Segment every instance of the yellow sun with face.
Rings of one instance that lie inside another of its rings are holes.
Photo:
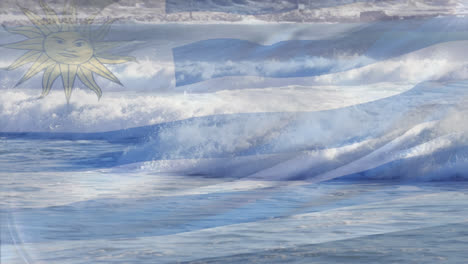
[[[63,15],[59,17],[55,11],[42,0],[39,0],[40,5],[46,16],[43,19],[28,9],[20,7],[23,12],[35,26],[24,26],[13,28],[5,28],[8,32],[25,36],[27,39],[19,42],[3,45],[3,47],[29,51],[12,63],[6,70],[13,70],[30,63],[34,63],[17,84],[17,86],[43,71],[42,90],[42,96],[46,96],[60,75],[68,103],[77,77],[87,87],[96,93],[99,99],[102,95],[101,89],[94,79],[94,73],[118,84],[122,85],[118,78],[103,64],[119,64],[136,60],[132,57],[110,55],[110,50],[120,45],[123,42],[107,42],[102,40],[109,32],[112,21],[108,21],[93,31],[93,24],[95,15],[86,19],[84,23],[78,24],[76,9],[73,3],[69,4],[65,9]]]

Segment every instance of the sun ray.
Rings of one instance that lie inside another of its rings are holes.
[[[69,1],[69,3],[65,5],[62,17],[62,21],[61,26],[62,24],[62,31],[75,31],[75,25],[77,24],[77,20],[76,7],[74,1]]]
[[[34,39],[29,39],[22,41],[14,43],[2,45],[2,47],[13,49],[28,50],[44,51],[43,50],[43,38],[32,38]]]
[[[35,14],[31,11],[23,7],[19,7],[22,11],[37,28],[45,35],[47,35],[51,33],[52,32],[45,24],[42,19],[42,18]]]
[[[112,23],[114,23],[116,19],[111,19],[113,20],[108,21],[99,27],[99,28],[92,36],[92,38],[96,40],[96,41],[100,41],[109,33]]]
[[[105,52],[109,50],[117,47],[122,45],[123,44],[127,43],[125,42],[95,42],[94,45],[95,52],[96,54],[100,54]]]
[[[39,51],[29,51],[15,61],[8,67],[5,69],[9,70],[13,70],[18,68],[26,64],[34,62],[38,59],[41,54],[41,52]]]
[[[95,58],[91,58],[88,62],[82,65],[85,69],[89,70],[96,73],[97,74],[120,85],[122,85],[118,78],[100,62]]]
[[[100,88],[97,83],[96,83],[92,72],[82,67],[81,66],[78,70],[78,76],[81,81],[84,84],[90,89],[93,90],[97,95],[99,100],[101,98],[102,94],[102,92]]]
[[[1,26],[8,32],[14,34],[19,34],[24,36],[28,38],[43,38],[44,36],[42,32],[37,28],[36,27],[24,26],[12,28],[10,28],[4,25]]]
[[[93,24],[96,18],[100,13],[101,12],[95,12],[95,13],[89,16],[85,19],[85,24],[88,25],[88,26]]]
[[[77,14],[76,6],[74,1],[72,0],[70,0],[70,7],[69,11],[70,17],[70,23],[74,25],[78,23]]]
[[[51,65],[55,64],[56,63],[45,54],[42,54],[37,60],[31,67],[28,71],[17,84],[16,86],[18,86],[22,84],[22,83],[36,75],[36,74],[40,72]]]
[[[58,32],[60,29],[60,21],[58,16],[54,10],[42,0],[40,0],[39,3],[41,6],[43,10],[46,15],[49,29],[53,32]]]
[[[95,14],[86,18],[85,21],[84,25],[82,26],[80,30],[83,35],[89,38],[91,38],[92,25],[97,14]]]
[[[52,86],[56,79],[60,76],[61,72],[58,65],[54,64],[54,65],[49,66],[46,70],[43,76],[43,88],[42,95],[40,96],[44,97],[48,95],[50,91]]]
[[[17,59],[8,67],[2,70],[13,70],[27,64],[33,63],[16,85],[20,85],[42,71],[42,97],[47,96],[56,80],[61,77],[66,98],[68,103],[70,99],[76,79],[80,80],[86,87],[95,92],[99,99],[102,95],[102,91],[95,79],[95,74],[99,75],[106,79],[121,85],[123,84],[118,79],[104,64],[119,64],[136,61],[135,57],[114,55],[112,49],[130,42],[105,42],[104,39],[108,33],[114,20],[109,20],[94,31],[92,25],[99,12],[87,18],[85,22],[80,24],[78,19],[74,1],[69,1],[66,5],[64,13],[60,16],[43,0],[38,1],[45,15],[41,17],[26,8],[20,7],[23,12],[35,26],[8,28],[2,25],[10,33],[23,35],[29,39],[13,43],[0,45],[1,47],[28,51]]]
[[[94,23],[94,21],[96,18],[100,13],[101,12],[95,12],[95,13],[89,16],[85,19],[85,23],[88,25],[90,25]]]
[[[77,65],[63,64],[59,64],[62,80],[63,86],[65,91],[65,95],[67,100],[67,102],[69,102],[72,92],[72,91],[76,76],[78,67]]]

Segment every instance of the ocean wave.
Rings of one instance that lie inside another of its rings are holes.
[[[294,112],[227,113],[188,118],[160,123],[148,126],[136,127],[106,132],[82,133],[32,132],[0,133],[6,139],[12,138],[48,140],[100,140],[114,144],[113,153],[98,155],[95,163],[90,156],[83,159],[94,168],[104,167],[119,171],[149,170],[157,173],[214,177],[238,178],[256,180],[288,180],[323,181],[335,179],[414,180],[467,180],[465,171],[468,155],[467,122],[468,110],[466,106],[468,91],[466,82],[425,82],[405,92],[370,102],[318,111]],[[111,155],[112,159],[105,162],[97,162]],[[80,169],[87,165],[79,163]]]
[[[147,142],[130,148],[120,157],[119,164],[134,168],[154,170],[160,172],[264,180],[297,180],[320,181],[342,178],[386,180],[390,179],[409,180],[439,180],[468,179],[464,170],[467,164],[468,150],[467,125],[466,92],[465,83],[442,84],[438,83],[424,83],[405,93],[376,101],[338,109],[305,113],[286,113],[225,115],[191,119],[163,125],[149,135]]]
[[[397,94],[412,87],[406,84],[379,83],[365,86],[316,86],[312,87],[292,85],[267,89],[252,89],[220,91],[213,93],[169,93],[107,92],[99,102],[92,92],[79,89],[74,90],[75,95],[68,106],[62,91],[54,91],[45,98],[38,98],[39,92],[34,90],[24,90],[18,91],[8,90],[0,94],[0,132],[69,132],[82,133],[103,132],[164,123],[195,117],[224,114],[249,113],[317,111],[343,107],[371,101]]]
[[[19,137],[29,139],[101,140],[126,145],[104,165],[115,169],[148,170],[164,173],[264,180],[296,180],[321,181],[339,178],[360,179],[441,180],[466,179],[466,107],[468,91],[466,64],[465,41],[445,41],[449,39],[465,39],[464,32],[449,32],[452,37],[444,38],[440,28],[435,36],[428,37],[423,45],[416,45],[402,52],[394,47],[372,43],[369,50],[357,57],[366,65],[348,65],[355,57],[335,57],[298,61],[280,61],[265,68],[273,73],[289,67],[293,73],[304,64],[336,65],[333,73],[312,77],[288,78],[272,78],[264,76],[226,76],[175,88],[173,57],[167,54],[149,57],[141,62],[110,68],[121,79],[132,86],[120,88],[110,83],[102,85],[104,96],[100,101],[90,92],[85,92],[78,83],[71,102],[67,104],[62,91],[53,91],[47,98],[39,99],[40,85],[31,80],[27,89],[16,90],[10,89],[21,72],[0,73],[2,89],[0,96],[0,136],[6,138]],[[149,52],[155,40],[152,35],[140,50],[131,50],[141,55]],[[241,60],[240,67],[246,74],[258,66]],[[193,39],[179,39],[177,44],[160,44],[167,50],[182,43],[191,43]],[[385,60],[375,61],[379,52],[386,54]],[[85,159],[90,164],[98,167],[100,163]],[[434,20],[423,28],[428,31]],[[371,62],[364,56],[375,55]],[[387,54],[387,48],[396,52]]]

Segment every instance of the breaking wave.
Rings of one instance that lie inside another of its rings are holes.
[[[50,140],[102,140],[123,145],[121,152],[113,162],[104,163],[113,170],[148,170],[165,174],[199,175],[209,177],[222,177],[261,180],[292,180],[321,181],[334,179],[367,180],[467,180],[468,138],[467,106],[468,82],[424,82],[405,92],[372,101],[341,107],[316,111],[253,113],[227,113],[201,116],[159,123],[154,125],[135,127],[107,132],[82,133],[72,132],[53,133],[49,132],[35,133],[2,132],[0,136]]]
[[[1,73],[3,91],[0,95],[0,137],[20,137],[31,139],[101,140],[124,145],[117,158],[105,165],[116,170],[150,170],[162,173],[272,180],[296,180],[319,181],[335,179],[416,180],[467,180],[468,134],[467,110],[468,83],[460,80],[466,79],[466,41],[445,41],[361,67],[315,76],[297,78],[272,78],[264,76],[226,76],[175,88],[173,69],[150,58],[139,66],[135,64],[112,69],[121,80],[133,84],[132,91],[123,92],[114,86],[103,86],[105,96],[100,102],[90,93],[76,88],[72,102],[67,106],[61,91],[52,92],[46,99],[38,99],[35,94],[39,87],[31,87],[17,91],[8,88],[14,81],[16,76],[8,77]],[[171,92],[158,90],[163,86]]]
[[[426,82],[407,92],[375,101],[342,108],[315,112],[218,115],[184,120],[155,126],[145,143],[127,149],[119,161],[121,164],[134,163],[130,166],[168,173],[176,173],[271,180],[301,180],[320,181],[343,177],[351,179],[369,179],[434,180],[467,179],[466,169],[468,156],[466,92],[466,83],[443,83]]]

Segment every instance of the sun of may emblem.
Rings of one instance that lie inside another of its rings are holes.
[[[116,56],[109,53],[111,49],[123,42],[109,42],[103,41],[109,31],[113,21],[108,21],[95,30],[93,28],[94,16],[86,19],[84,23],[78,23],[76,9],[73,3],[65,8],[63,15],[59,17],[53,9],[41,0],[40,5],[46,16],[42,18],[26,8],[20,7],[22,11],[35,26],[24,26],[12,28],[5,28],[8,32],[25,36],[28,39],[15,43],[1,45],[7,48],[25,50],[29,50],[5,70],[13,70],[30,63],[34,63],[17,84],[17,86],[39,73],[43,72],[42,87],[42,96],[46,96],[57,78],[61,76],[63,86],[68,103],[77,77],[87,87],[95,92],[100,99],[102,93],[101,89],[94,79],[94,73],[120,85],[122,84],[118,79],[104,64],[119,64],[136,60],[132,57]]]

